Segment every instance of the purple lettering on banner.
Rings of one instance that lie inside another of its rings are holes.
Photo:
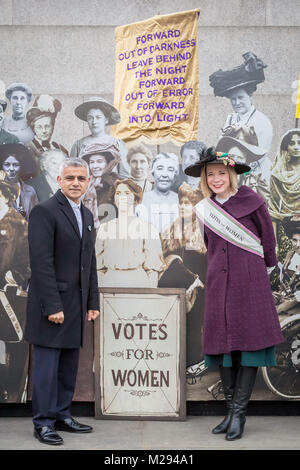
[[[152,121],[170,123],[187,120],[189,115],[184,111],[186,107],[185,99],[190,99],[194,92],[190,78],[187,84],[187,77],[190,70],[190,63],[195,51],[196,39],[192,38],[182,39],[180,29],[170,29],[141,34],[136,37],[136,49],[122,51],[118,56],[118,60],[123,62],[129,77],[129,83],[134,84],[125,95],[123,99],[128,105],[133,104],[132,113],[129,117],[129,123],[133,124],[148,123]]]

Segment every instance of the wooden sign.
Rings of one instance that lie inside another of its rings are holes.
[[[185,289],[147,289],[108,288],[100,290],[101,314],[95,325],[95,417],[103,419],[108,418],[184,420],[186,415],[185,378],[185,350],[186,346],[185,297]]]

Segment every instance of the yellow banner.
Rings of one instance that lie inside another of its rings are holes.
[[[121,114],[121,122],[111,128],[111,134],[127,142],[134,140],[143,140],[151,145],[171,141],[178,145],[188,141],[197,139],[198,127],[199,81],[197,43],[197,33],[199,9],[167,15],[156,16],[150,19],[140,22],[118,27],[115,31],[116,45],[116,64],[114,104]]]
[[[298,89],[297,102],[295,118],[297,119],[300,118],[300,75],[299,77]]]

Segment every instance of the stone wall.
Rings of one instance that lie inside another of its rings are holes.
[[[294,125],[295,104],[292,100],[300,70],[299,46],[300,0],[201,0],[113,0],[109,2],[102,0],[0,0],[1,79],[6,85],[15,81],[24,81],[32,87],[34,94],[46,93],[54,95],[62,101],[63,108],[56,122],[54,139],[62,143],[69,149],[74,141],[87,133],[85,125],[75,117],[73,109],[89,95],[100,95],[112,102],[113,98],[115,77],[114,43],[114,30],[116,26],[146,19],[155,15],[172,13],[196,8],[200,9],[198,45],[199,54],[200,104],[199,139],[210,145],[214,144],[231,106],[228,100],[215,97],[208,81],[209,75],[218,69],[228,69],[243,63],[242,54],[251,50],[269,66],[265,70],[266,81],[260,85],[254,96],[254,104],[271,119],[274,131],[271,156],[273,157],[282,134]],[[166,144],[165,149],[175,150],[173,144]]]

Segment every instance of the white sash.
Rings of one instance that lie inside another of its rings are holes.
[[[23,332],[20,324],[16,315],[7,298],[5,294],[1,289],[0,291],[0,301],[2,304],[10,320],[19,339],[19,341],[21,341],[23,337]]]
[[[218,235],[227,241],[243,249],[259,256],[263,258],[264,256],[263,248],[261,244],[260,239],[233,217],[225,211],[209,198],[205,198],[198,203],[194,208],[194,210],[197,216],[204,224]]]

